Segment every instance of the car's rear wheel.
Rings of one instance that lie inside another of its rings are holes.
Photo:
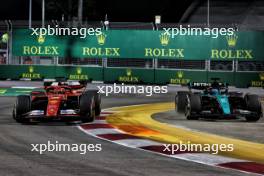
[[[89,90],[84,93],[89,95],[87,96],[94,96],[95,106],[95,114],[96,116],[100,115],[101,111],[101,96],[98,92],[97,90]]]
[[[101,95],[98,93],[96,92],[98,91],[94,92],[95,104],[95,114],[96,116],[100,115],[101,111]]]
[[[26,113],[30,112],[31,108],[31,101],[30,96],[26,95],[19,95],[18,97],[17,95],[16,101],[14,105],[13,112],[13,117],[16,121],[20,123],[25,123],[30,121],[28,120],[30,119],[26,118]]]
[[[92,122],[95,118],[95,100],[93,95],[89,93],[85,92],[82,96],[81,94],[80,101],[80,117],[82,122]]]
[[[245,95],[246,108],[253,113],[255,114],[247,115],[245,116],[246,120],[252,122],[258,121],[261,117],[262,113],[262,110],[261,103],[257,95],[252,94],[249,94]]]
[[[178,112],[184,112],[185,110],[185,109],[187,102],[187,96],[189,92],[187,91],[178,91],[175,97],[175,110]]]
[[[198,120],[199,118],[199,116],[198,115],[201,110],[201,98],[199,94],[189,94],[187,100],[187,104],[185,108],[185,115],[188,120]]]

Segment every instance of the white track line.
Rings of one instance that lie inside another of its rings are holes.
[[[216,165],[224,163],[233,162],[245,162],[245,160],[243,160],[232,158],[222,156],[218,155],[209,154],[205,153],[181,153],[183,154],[169,155],[174,158],[188,160],[188,161],[192,161],[203,164],[212,165]]]
[[[98,128],[100,129],[95,129],[85,130],[86,132],[94,135],[98,135],[111,134],[119,134],[122,132],[118,130],[113,128],[114,129],[110,128],[111,129],[105,128]]]
[[[143,139],[123,139],[121,140],[115,140],[115,143],[117,143],[121,145],[128,146],[133,148],[137,148],[149,146],[156,145],[163,145],[160,143],[149,140]]]

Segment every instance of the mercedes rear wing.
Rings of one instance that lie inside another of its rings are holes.
[[[210,83],[200,82],[191,82],[187,84],[188,88],[191,89],[204,90],[210,88],[215,88],[220,89],[227,88],[228,86],[228,84],[227,83],[215,82]]]

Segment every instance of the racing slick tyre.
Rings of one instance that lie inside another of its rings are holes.
[[[98,92],[97,90],[89,90],[87,91],[86,92],[86,93],[92,96],[94,96],[95,104],[95,114],[96,116],[100,115],[101,111],[101,96]]]
[[[17,96],[16,102],[15,102],[13,110],[13,117],[16,121],[20,123],[24,123],[29,122],[29,119],[24,116],[26,113],[30,112],[31,108],[31,101],[30,96],[26,95],[21,95]]]
[[[255,122],[259,120],[262,114],[262,110],[261,103],[257,95],[252,94],[251,96],[251,94],[247,94],[246,96],[245,94],[245,99],[246,105],[248,110],[254,113],[255,114],[247,115],[245,116],[246,120],[251,122]]]
[[[97,94],[97,90],[94,94],[95,102],[95,114],[96,116],[100,115],[101,111],[101,96],[98,92]]]
[[[178,112],[183,112],[185,111],[185,107],[187,103],[187,96],[189,92],[187,91],[178,91],[175,97],[175,110]]]
[[[201,111],[201,98],[199,94],[189,94],[187,100],[187,104],[185,108],[185,115],[188,120],[197,120],[200,118],[196,115]]]
[[[90,92],[85,92],[85,93],[81,95],[80,100],[80,118],[82,122],[92,122],[95,118],[95,100],[93,94],[89,93]]]

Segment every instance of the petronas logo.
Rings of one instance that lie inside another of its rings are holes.
[[[229,47],[235,47],[237,42],[238,37],[235,33],[234,35],[228,36],[226,36],[227,43]]]
[[[99,45],[104,45],[106,40],[107,35],[103,33],[99,35],[97,35],[97,41]]]
[[[168,45],[170,40],[170,36],[167,34],[164,33],[159,36],[160,38],[160,42],[162,46],[167,46]]]
[[[126,74],[128,77],[132,75],[132,70],[131,69],[127,69],[126,72]]]
[[[76,71],[78,75],[81,75],[82,71],[82,68],[78,67],[77,69],[76,67]]]
[[[43,35],[39,35],[37,38],[37,40],[39,44],[43,44],[45,41],[45,36]]]
[[[34,72],[34,68],[35,67],[31,66],[29,68],[29,73],[33,73]]]
[[[177,72],[177,76],[179,79],[183,78],[184,73],[182,72],[184,71],[179,71]]]

